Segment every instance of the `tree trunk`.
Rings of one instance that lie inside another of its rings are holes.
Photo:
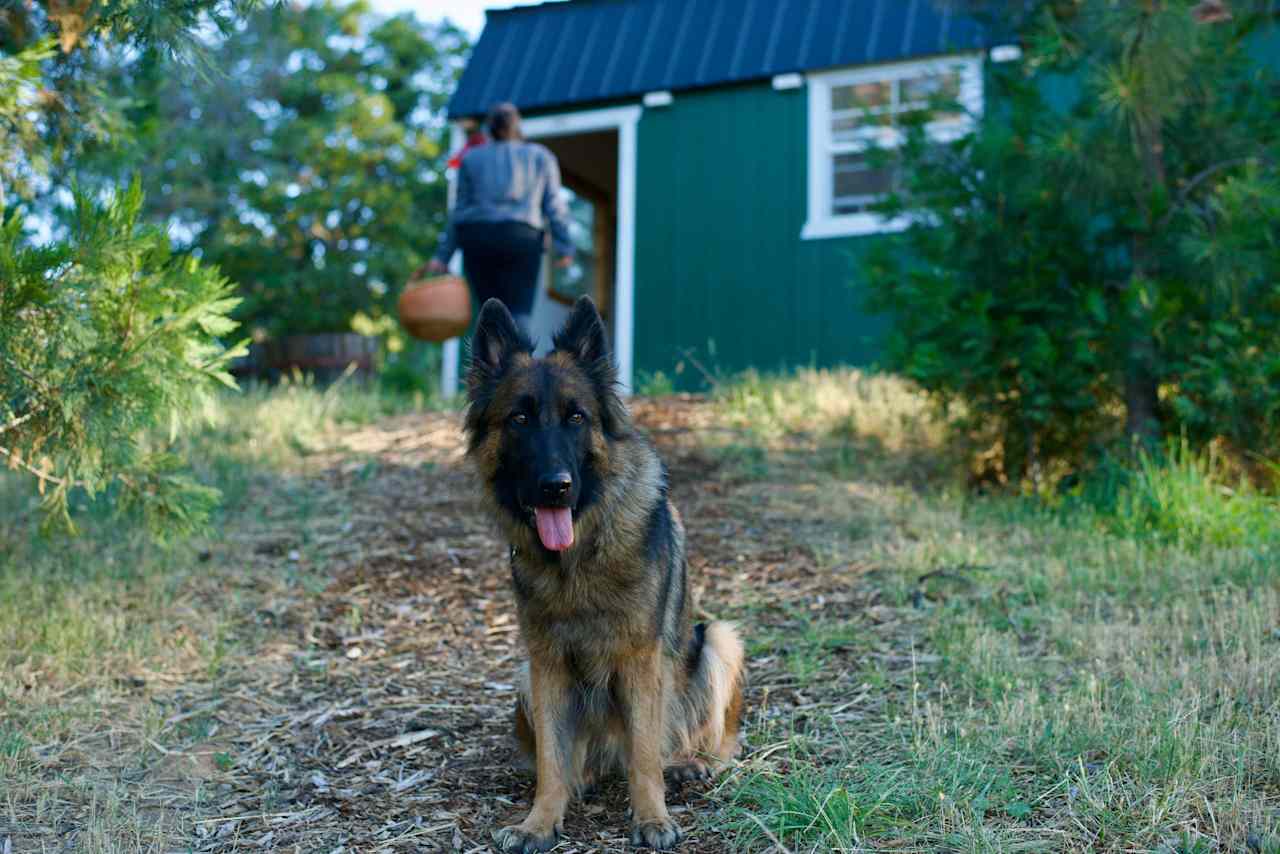
[[[1156,347],[1149,310],[1134,293],[1130,312],[1130,325],[1126,350],[1126,372],[1124,388],[1124,398],[1126,409],[1126,435],[1131,439],[1135,438],[1145,445],[1152,445],[1159,438],[1158,379],[1156,372]],[[1136,269],[1129,290],[1143,286],[1143,278]]]
[[[1135,116],[1137,153],[1141,161],[1143,180],[1137,202],[1143,218],[1142,230],[1133,237],[1133,269],[1129,286],[1130,296],[1128,340],[1125,353],[1126,371],[1124,391],[1126,410],[1126,435],[1149,446],[1159,438],[1160,429],[1158,390],[1158,355],[1150,299],[1144,299],[1140,291],[1154,284],[1158,287],[1159,261],[1152,245],[1157,237],[1158,228],[1151,201],[1166,188],[1162,120],[1158,114]],[[1134,49],[1143,41],[1140,35]]]

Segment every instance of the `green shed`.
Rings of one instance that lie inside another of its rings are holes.
[[[896,180],[893,169],[873,168],[864,152],[899,142],[894,114],[923,105],[942,91],[954,95],[966,110],[936,117],[929,130],[941,138],[966,132],[983,106],[983,62],[1018,58],[1014,45],[992,45],[986,30],[942,0],[565,0],[487,12],[486,25],[448,107],[456,146],[462,146],[462,121],[483,115],[492,103],[511,100],[525,113],[525,133],[557,154],[574,218],[580,260],[567,272],[545,268],[533,319],[534,333],[545,343],[577,295],[591,293],[608,321],[623,384],[629,389],[660,371],[684,388],[698,387],[709,373],[806,365],[867,364],[876,359],[884,321],[866,312],[858,285],[859,260],[870,238],[905,227],[867,209]],[[446,344],[443,387],[451,395],[457,386],[461,346],[456,341]]]

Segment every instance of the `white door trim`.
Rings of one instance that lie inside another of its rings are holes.
[[[618,133],[618,182],[614,324],[614,353],[622,392],[629,395],[633,386],[634,344],[634,256],[636,219],[637,127],[644,108],[633,105],[526,118],[522,123],[525,136],[530,139],[555,137],[600,130],[616,129]],[[441,385],[442,397],[451,398],[457,393],[460,357],[459,340],[453,339],[444,345]],[[452,151],[460,148],[463,140],[460,128],[454,123],[451,133]],[[452,209],[454,178],[450,175],[449,205]],[[456,254],[453,265],[456,273],[460,255]]]
[[[460,364],[461,342],[459,338],[453,338],[444,342],[442,350],[441,385],[441,394],[444,399],[450,399],[457,395]],[[450,156],[461,149],[467,137],[458,123],[450,123]],[[456,190],[456,170],[451,170],[447,177],[447,208],[451,214],[454,205]],[[449,262],[451,272],[457,275],[462,275],[462,266],[461,253],[455,251]]]

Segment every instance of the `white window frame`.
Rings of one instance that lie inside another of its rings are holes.
[[[800,235],[804,240],[898,232],[912,224],[909,215],[890,218],[871,212],[835,215],[832,211],[834,159],[837,154],[859,152],[873,145],[883,148],[895,148],[904,142],[904,132],[894,127],[868,127],[856,141],[834,141],[831,129],[831,93],[834,88],[872,82],[892,82],[926,73],[958,70],[960,74],[959,102],[964,111],[964,115],[938,120],[925,126],[931,139],[941,142],[952,141],[970,132],[983,107],[982,55],[976,53],[808,74],[808,189],[807,220]]]

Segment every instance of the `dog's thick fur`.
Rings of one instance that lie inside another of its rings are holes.
[[[556,845],[571,793],[613,771],[624,771],[629,781],[633,816],[632,844],[671,849],[682,837],[665,804],[664,767],[680,778],[703,777],[736,754],[742,705],[743,646],[733,626],[720,622],[693,626],[682,522],[668,495],[666,470],[648,439],[636,429],[618,393],[601,318],[589,298],[578,301],[547,358],[534,359],[532,346],[497,299],[483,305],[472,347],[466,427],[469,455],[481,479],[488,508],[509,540],[513,586],[529,665],[514,719],[517,738],[536,768],[537,784],[533,809],[521,824],[496,830],[494,838],[505,852],[545,851]],[[540,536],[533,514],[548,476],[562,479],[568,491],[559,507],[572,510],[572,545],[552,551]]]

